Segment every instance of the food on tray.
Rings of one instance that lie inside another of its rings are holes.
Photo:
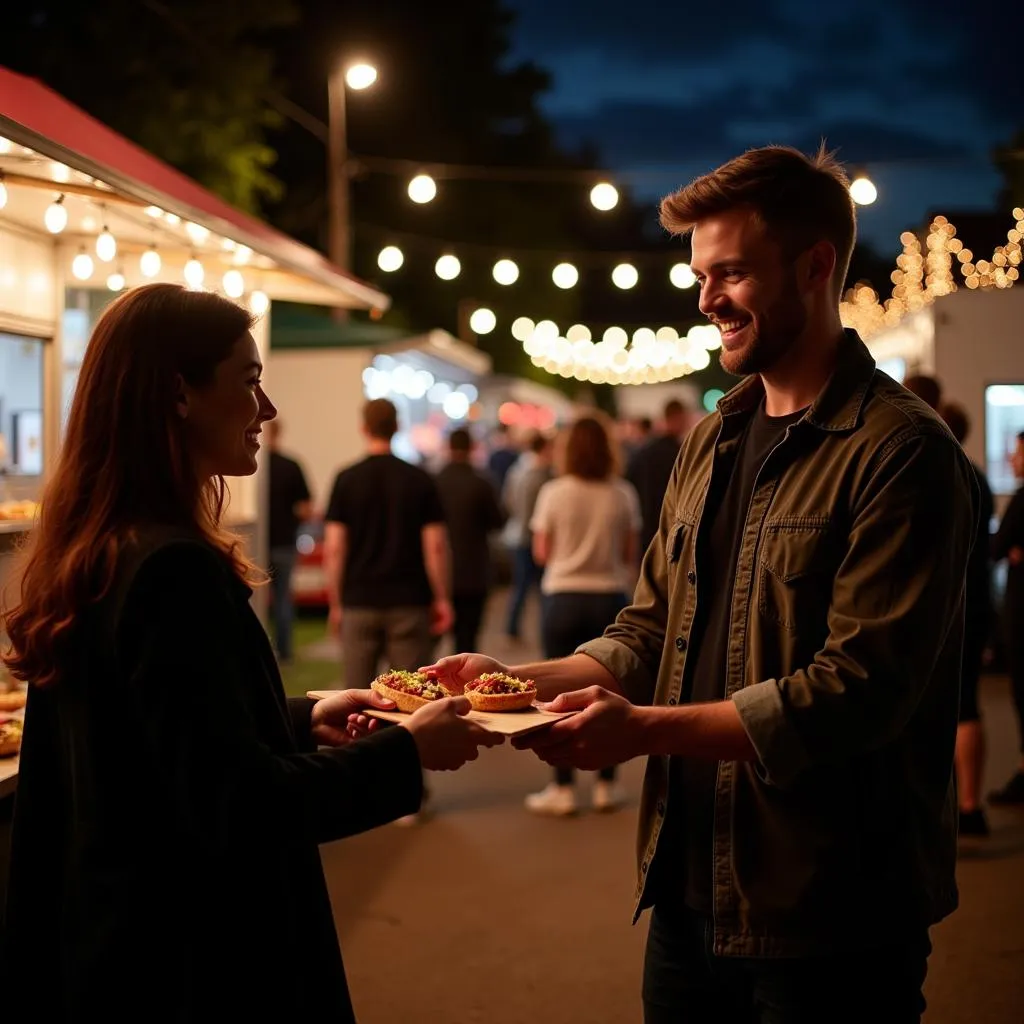
[[[503,673],[486,673],[465,685],[465,694],[474,709],[481,711],[511,711],[520,710],[530,707],[537,698],[536,683],[532,680],[525,680]]]
[[[406,671],[390,671],[379,676],[371,683],[371,689],[394,702],[399,711],[412,712],[432,701],[451,696],[450,692],[436,680],[423,673]]]
[[[21,720],[16,718],[0,718],[0,757],[7,757],[16,755],[20,752],[23,725]]]
[[[0,687],[0,712],[8,712],[18,710],[26,706],[27,696],[26,691],[19,689],[13,689],[9,691],[5,691]]]
[[[0,502],[0,520],[18,520],[35,518],[38,510],[38,503],[27,500],[16,501],[12,500]]]

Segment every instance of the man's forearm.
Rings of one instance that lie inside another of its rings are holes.
[[[636,713],[641,716],[643,753],[652,755],[689,757],[702,760],[741,761],[756,760],[758,756],[743,725],[736,705],[731,699],[673,707],[659,706],[639,708]]]
[[[508,668],[510,673],[520,678],[534,680],[537,684],[539,700],[550,701],[562,693],[583,689],[596,685],[621,695],[622,690],[614,676],[596,660],[584,654],[575,654],[565,658],[531,663]]]
[[[424,562],[434,601],[449,600],[449,562],[447,544],[432,544],[428,546]]]
[[[342,560],[339,553],[329,553],[325,551],[323,560],[325,579],[325,587],[327,594],[329,607],[333,608],[340,607],[340,597],[342,590]]]

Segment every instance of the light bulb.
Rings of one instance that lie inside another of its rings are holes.
[[[461,270],[461,264],[456,256],[449,254],[440,256],[435,265],[435,272],[440,279],[444,280],[452,280],[458,276]]]
[[[234,264],[240,266],[248,264],[252,254],[252,249],[247,246],[240,244],[236,246],[232,260]]]
[[[518,318],[511,324],[511,333],[514,338],[522,342],[526,341],[533,333],[535,325],[532,319],[523,316]]]
[[[209,229],[201,225],[188,221],[185,225],[185,230],[194,244],[200,246],[204,244],[209,237],[210,233]]]
[[[585,325],[577,323],[570,326],[565,335],[567,340],[574,343],[582,341],[588,341],[592,340],[591,330]]]
[[[597,209],[604,212],[611,210],[618,204],[619,196],[617,189],[609,183],[605,182],[601,182],[594,186],[590,193],[590,200],[593,206]]]
[[[161,257],[154,247],[152,247],[144,252],[140,258],[140,271],[145,277],[150,278],[155,277],[159,272],[161,268]]]
[[[368,88],[376,82],[378,75],[376,68],[368,63],[357,63],[348,68],[345,75],[347,85],[352,89],[358,91]]]
[[[552,274],[553,283],[558,287],[562,289],[569,289],[573,287],[578,283],[579,275],[577,268],[571,263],[563,262],[554,267]]]
[[[11,152],[13,148],[12,143],[7,139],[3,137],[0,137],[0,155],[5,155]]]
[[[110,262],[115,258],[117,251],[117,244],[115,238],[109,231],[105,225],[102,232],[97,238],[96,245],[96,254],[99,259],[104,262]]]
[[[266,293],[261,290],[255,290],[250,294],[249,301],[250,309],[255,316],[263,316],[268,310],[270,306],[270,300]]]
[[[687,289],[693,286],[696,282],[696,278],[689,264],[685,263],[678,263],[672,266],[669,276],[671,284],[676,287],[682,289]]]
[[[516,263],[509,259],[501,259],[495,263],[492,273],[495,281],[500,284],[507,286],[515,283],[519,276],[519,269]]]
[[[149,216],[155,218],[163,217],[163,211],[159,207],[152,205],[145,208],[145,213]]]
[[[430,176],[423,173],[414,177],[409,183],[407,191],[410,199],[419,204],[426,204],[435,198],[437,191],[436,181]]]
[[[871,205],[877,198],[877,189],[871,180],[865,176],[860,176],[851,183],[849,189],[851,197],[857,205]]]
[[[60,195],[56,200],[47,207],[44,216],[44,223],[48,231],[54,234],[58,234],[64,230],[68,221],[68,213],[64,203],[64,196]]]
[[[470,317],[469,324],[472,331],[476,334],[488,334],[494,330],[496,326],[496,317],[493,311],[487,308],[482,307],[474,311]]]
[[[0,179],[0,210],[8,203],[8,191],[1,177]]]
[[[387,246],[382,249],[378,255],[377,262],[379,268],[385,272],[394,272],[401,268],[404,262],[404,256],[401,250],[395,246]]]
[[[627,263],[616,265],[612,272],[612,281],[619,288],[625,290],[630,289],[636,285],[638,281],[638,273],[635,267]]]
[[[71,175],[70,169],[62,163],[56,161],[51,163],[50,168],[52,179],[59,183],[66,183],[70,181]]]
[[[223,274],[222,285],[225,294],[231,298],[239,298],[245,293],[245,283],[241,272],[236,269],[230,269]]]
[[[183,271],[183,275],[187,285],[193,290],[198,290],[202,288],[203,283],[205,276],[205,272],[202,263],[197,259],[193,257],[185,264]]]
[[[125,287],[126,281],[124,274],[119,270],[108,276],[106,283],[108,288],[112,291],[120,291]]]
[[[91,257],[83,249],[75,257],[72,263],[72,273],[74,277],[80,280],[87,280],[92,276],[94,268],[94,263]]]
[[[163,215],[167,223],[173,226],[179,225],[182,219],[177,215],[173,213],[167,212]]]

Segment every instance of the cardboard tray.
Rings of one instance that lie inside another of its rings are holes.
[[[547,727],[559,720],[577,713],[572,711],[559,713],[546,712],[532,707],[521,711],[505,712],[487,712],[472,710],[464,717],[478,724],[487,731],[509,736],[520,735]],[[382,711],[368,708],[362,713],[392,723],[398,723],[408,719],[409,715],[401,712]],[[343,691],[335,690],[316,690],[307,692],[307,697],[316,700],[322,699]]]

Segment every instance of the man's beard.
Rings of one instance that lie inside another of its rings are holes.
[[[773,306],[761,316],[760,324],[753,318],[748,328],[751,338],[744,347],[731,352],[723,348],[719,358],[721,366],[726,372],[736,376],[743,376],[770,371],[793,346],[804,332],[807,319],[806,312],[797,292],[794,279],[790,279],[783,292]],[[729,319],[724,315],[719,319]]]

